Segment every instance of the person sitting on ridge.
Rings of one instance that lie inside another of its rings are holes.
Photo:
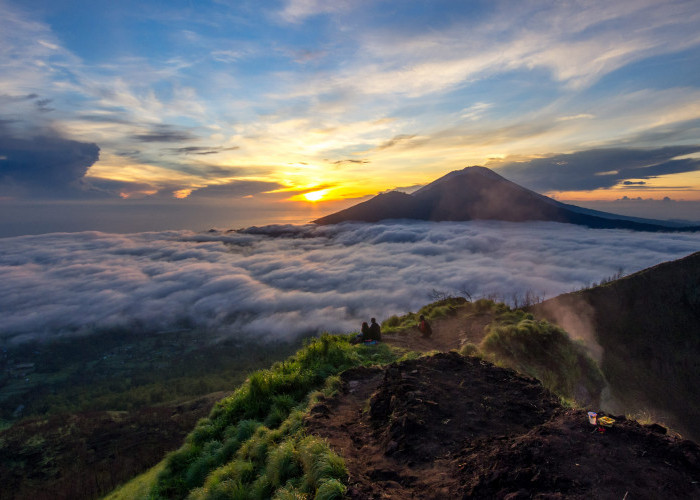
[[[378,342],[381,341],[381,329],[379,324],[377,323],[375,318],[371,318],[370,322],[369,331],[369,339],[374,340]]]
[[[363,341],[367,341],[371,340],[370,328],[367,322],[363,322],[361,328],[361,333],[362,339]]]
[[[362,322],[360,333],[354,337],[351,341],[352,344],[355,344],[371,340],[370,335],[370,329],[367,322]]]
[[[422,337],[427,338],[429,338],[432,334],[432,330],[430,325],[423,315],[420,315],[419,320],[419,329],[422,333]]]

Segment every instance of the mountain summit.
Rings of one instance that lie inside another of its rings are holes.
[[[696,230],[700,228],[679,227],[663,221],[636,218],[596,211],[562,203],[517,185],[485,167],[473,166],[449,173],[411,194],[394,191],[378,195],[369,200],[313,221],[317,225],[333,224],[348,221],[375,222],[388,219],[409,219],[435,221],[498,220],[515,222],[532,221],[547,221],[569,223],[598,228],[620,228],[649,231]]]

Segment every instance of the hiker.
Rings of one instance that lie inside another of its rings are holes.
[[[370,328],[367,322],[363,322],[361,328],[362,341],[366,341],[371,340],[370,335]]]
[[[371,318],[369,328],[369,339],[377,342],[381,341],[381,329],[379,324],[377,323],[375,318]]]
[[[429,338],[432,334],[432,330],[430,325],[423,315],[420,315],[419,320],[419,329],[422,333],[422,337],[427,338]]]
[[[351,343],[354,344],[371,340],[370,337],[370,330],[369,326],[367,322],[362,322],[360,333],[352,339]]]

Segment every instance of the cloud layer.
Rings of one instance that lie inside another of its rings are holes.
[[[240,232],[219,233],[165,232],[120,235],[91,232],[5,238],[0,249],[0,308],[3,312],[0,334],[2,342],[69,334],[87,334],[100,328],[132,328],[147,333],[182,328],[196,328],[212,338],[246,335],[268,340],[321,330],[340,332],[356,330],[360,322],[372,316],[381,318],[419,308],[430,300],[428,295],[434,288],[452,294],[466,288],[474,297],[498,293],[507,299],[530,290],[549,297],[597,281],[620,270],[631,272],[699,250],[700,234],[654,234],[612,230],[594,230],[556,223],[519,224],[490,222],[445,223],[416,223],[392,224],[346,224],[335,226],[271,226]]]

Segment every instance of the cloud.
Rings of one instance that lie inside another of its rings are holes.
[[[77,187],[77,182],[83,179],[88,170],[99,158],[100,148],[95,144],[64,139],[53,131],[48,130],[34,136],[20,138],[13,136],[6,127],[0,126],[0,187],[9,192],[26,191],[33,193],[57,194]]]
[[[321,0],[289,0],[285,3],[285,7],[278,14],[285,22],[292,23],[297,23],[305,21],[308,18],[316,15],[333,13],[348,10],[359,2],[355,1],[345,0],[337,0],[333,2],[328,2]]]
[[[170,126],[164,125],[160,125],[145,133],[133,135],[132,139],[142,142],[182,142],[191,140],[196,137],[187,131],[177,130]]]
[[[416,135],[400,134],[395,136],[389,140],[383,143],[376,147],[376,150],[384,150],[399,145],[404,144],[411,141]]]
[[[268,181],[259,181],[237,180],[229,183],[217,185],[213,185],[198,189],[193,191],[189,197],[195,199],[200,198],[240,197],[257,194],[283,188],[284,186],[280,183]]]
[[[169,151],[178,154],[182,154],[207,155],[216,154],[223,151],[230,151],[239,149],[239,146],[227,147],[214,147],[192,146],[186,146],[188,147],[174,148],[170,148]]]
[[[364,159],[345,159],[341,160],[337,160],[332,162],[333,165],[341,166],[345,164],[366,164],[370,163],[370,160]]]
[[[700,146],[673,146],[655,149],[638,149],[616,148],[587,150],[569,154],[562,154],[522,161],[513,162],[506,158],[503,165],[497,168],[500,174],[512,181],[540,192],[549,191],[588,190],[611,187],[628,179],[646,179],[666,175],[700,170],[700,159],[694,158],[676,159],[677,157],[700,151]],[[634,182],[625,182],[628,186]],[[638,184],[644,181],[634,181]]]
[[[432,288],[455,294],[465,287],[474,297],[496,293],[508,297],[531,290],[549,297],[598,281],[622,268],[628,273],[697,251],[700,234],[655,234],[613,230],[595,230],[563,224],[547,223],[524,224],[487,222],[439,223],[347,224],[332,226],[270,226],[239,232],[198,233],[178,231],[118,235],[92,232],[4,238],[0,253],[0,308],[3,312],[0,335],[2,341],[87,333],[102,328],[137,328],[145,334],[168,329],[185,321],[201,331],[203,337],[246,336],[269,340],[322,330],[341,332],[357,330],[359,323],[371,316],[382,318],[414,310],[428,302]]]

